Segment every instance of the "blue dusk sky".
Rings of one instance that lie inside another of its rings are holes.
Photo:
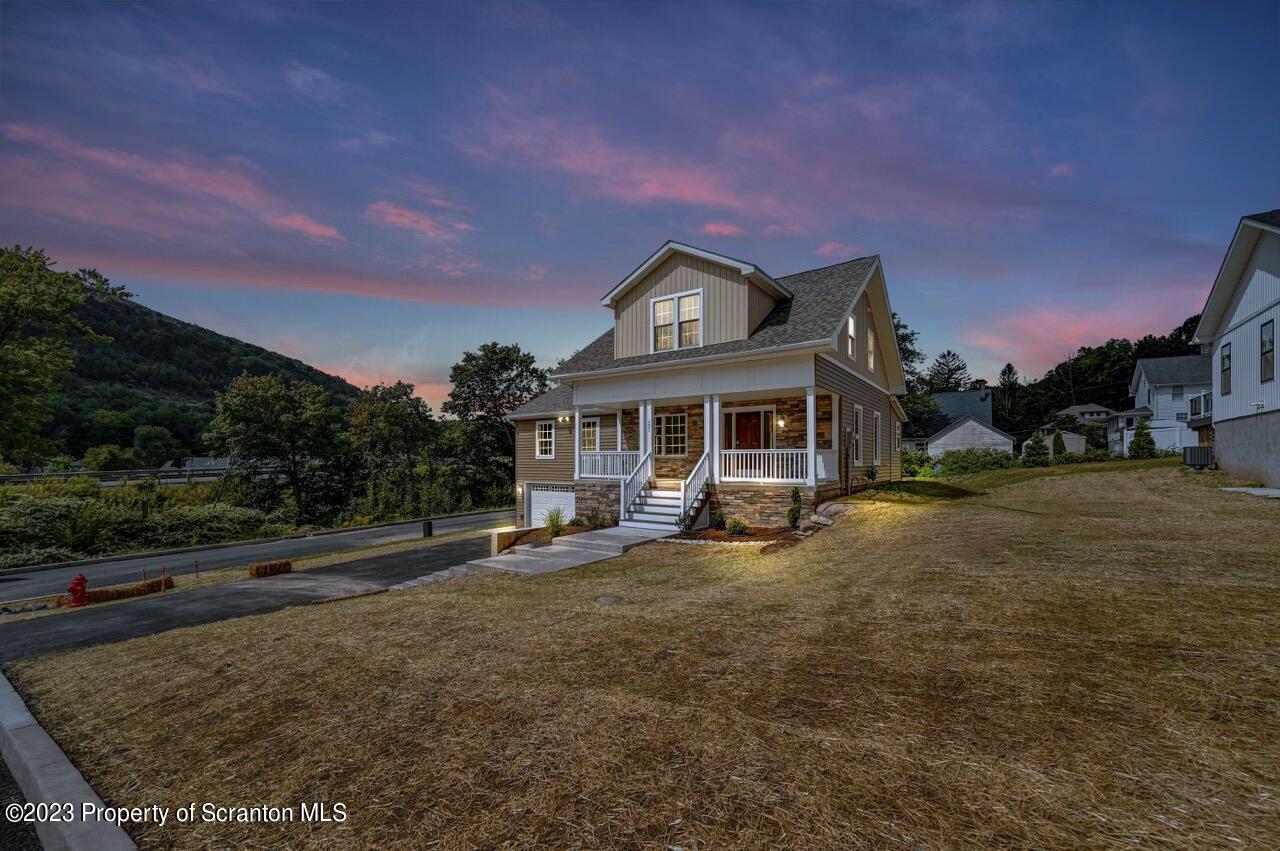
[[[460,353],[490,339],[521,344],[548,366],[592,340],[611,320],[598,298],[668,238],[751,260],[776,277],[872,253],[882,256],[894,308],[918,331],[927,354],[956,348],[978,374],[992,378],[1006,360],[1034,377],[1078,346],[1167,330],[1199,309],[1240,215],[1280,207],[1280,2],[1269,2],[1175,3],[472,4],[7,3],[0,7],[0,216],[5,242],[43,246],[66,268],[92,266],[136,292],[141,304],[302,359],[361,384],[405,378],[437,406]]]

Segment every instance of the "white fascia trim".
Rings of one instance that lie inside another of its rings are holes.
[[[898,394],[905,393],[905,388],[894,390],[879,384],[846,364],[837,358],[827,353],[819,353],[818,357],[822,358],[879,391],[891,396]]]
[[[1205,345],[1214,343],[1227,332],[1217,331],[1209,336],[1205,323],[1210,306],[1214,306],[1216,302],[1225,297],[1229,301],[1231,293],[1220,294],[1220,289],[1223,285],[1223,275],[1232,256],[1235,252],[1241,236],[1246,225],[1259,231],[1265,231],[1280,235],[1280,228],[1249,219],[1242,218],[1228,248],[1202,311],[1202,317],[1193,334],[1192,343]],[[1233,293],[1235,286],[1239,284],[1238,279],[1230,284]],[[1223,317],[1219,317],[1215,322],[1215,327],[1220,326]]]
[[[677,252],[687,254],[738,270],[742,275],[771,290],[779,297],[789,298],[791,293],[771,277],[755,266],[736,259],[673,241],[668,241],[615,287],[600,301],[603,306],[613,307],[616,299],[626,291],[629,287],[670,256]]]
[[[678,360],[586,372],[566,374],[557,374],[553,376],[559,381],[632,373],[640,373],[685,368],[699,368],[711,363],[730,361],[746,361],[763,359],[781,354],[797,353],[804,350],[821,353],[829,342],[821,339],[798,343],[734,353],[730,353]]]

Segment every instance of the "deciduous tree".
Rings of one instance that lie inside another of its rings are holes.
[[[464,422],[484,422],[503,438],[499,449],[509,456],[514,455],[514,432],[504,418],[521,405],[547,390],[549,385],[546,370],[538,368],[534,356],[525,352],[516,344],[504,345],[492,341],[481,346],[478,351],[464,353],[462,360],[451,368],[450,377],[453,388],[441,409]]]
[[[362,390],[357,398],[348,404],[347,416],[355,449],[360,453],[369,478],[374,503],[386,502],[389,490],[403,490],[410,514],[417,517],[421,512],[421,496],[415,464],[427,451],[434,425],[430,406],[414,394],[414,385],[398,380],[394,385],[381,384]]]

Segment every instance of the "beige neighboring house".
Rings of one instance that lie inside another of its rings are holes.
[[[900,478],[901,428],[906,416],[894,397],[906,391],[880,258],[868,257],[775,279],[753,263],[669,241],[600,299],[613,316],[613,326],[564,363],[552,376],[559,385],[512,413],[516,434],[517,516],[522,525],[540,525],[552,508],[560,508],[566,519],[594,511],[617,517],[622,525],[675,531],[683,518],[704,522],[711,507],[758,526],[784,524],[793,488],[799,488],[806,509],[849,491],[875,468],[879,481]]]

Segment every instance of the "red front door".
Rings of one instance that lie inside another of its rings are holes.
[[[736,414],[736,449],[762,449],[762,413],[758,412],[744,412]]]

